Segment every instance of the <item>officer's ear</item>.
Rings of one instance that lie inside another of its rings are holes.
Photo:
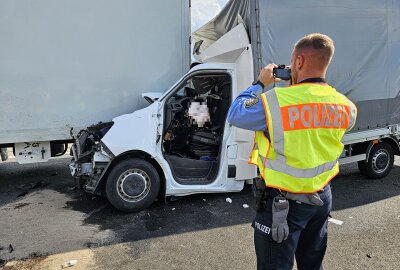
[[[301,70],[304,65],[304,56],[299,54],[300,55],[297,55],[296,59],[296,63],[295,63],[297,70]]]

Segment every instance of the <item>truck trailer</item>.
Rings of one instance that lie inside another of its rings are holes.
[[[71,128],[78,131],[94,123],[111,121],[115,117],[144,107],[147,103],[142,97],[143,92],[162,92],[187,72],[190,64],[190,9],[188,0],[165,1],[161,0],[119,0],[113,1],[81,0],[41,0],[37,1],[27,0],[16,1],[6,0],[0,2],[0,133],[1,158],[5,160],[7,156],[6,148],[12,149],[18,163],[46,162],[51,156],[61,156],[67,149],[67,143],[72,142],[70,134]]]
[[[198,193],[235,192],[242,190],[245,183],[258,176],[256,167],[247,163],[253,143],[254,133],[231,126],[226,120],[228,108],[237,95],[254,81],[262,67],[269,63],[288,64],[294,43],[304,35],[315,32],[323,33],[332,37],[336,45],[336,51],[327,75],[328,83],[351,99],[358,108],[358,118],[354,129],[343,138],[344,150],[338,159],[341,164],[357,162],[361,172],[370,178],[382,178],[389,173],[393,165],[394,155],[399,155],[400,118],[399,103],[400,60],[397,49],[400,44],[400,2],[388,0],[378,4],[371,0],[356,1],[334,0],[273,1],[269,0],[231,0],[215,18],[192,34],[193,50],[196,59],[189,71],[164,93],[146,98],[151,104],[142,109],[116,117],[111,122],[91,126],[74,135],[73,159],[70,165],[71,172],[80,187],[93,194],[106,195],[111,204],[122,211],[138,211],[150,206],[158,196],[181,196]]]

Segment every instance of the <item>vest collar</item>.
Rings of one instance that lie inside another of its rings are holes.
[[[298,86],[305,84],[318,84],[322,86],[329,86],[325,79],[323,78],[309,78],[304,80],[303,80],[298,83],[286,86],[285,88],[288,88]]]
[[[317,78],[308,78],[297,83],[297,84],[306,83],[327,83],[325,79],[326,78],[321,78],[315,77]]]

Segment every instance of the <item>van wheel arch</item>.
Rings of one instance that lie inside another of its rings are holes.
[[[153,165],[157,172],[159,176],[160,180],[160,189],[158,197],[159,200],[165,201],[166,185],[165,181],[166,181],[165,175],[159,163],[147,153],[143,151],[137,150],[125,152],[115,157],[111,162],[111,163],[107,169],[107,171],[104,175],[100,181],[98,185],[97,192],[100,195],[105,196],[105,184],[108,177],[113,168],[120,162],[127,159],[133,159],[135,158],[142,159],[148,162]]]
[[[382,139],[382,142],[386,142],[387,143],[391,146],[394,153],[394,155],[400,155],[400,146],[398,140],[395,139],[391,137],[387,137],[387,138]]]

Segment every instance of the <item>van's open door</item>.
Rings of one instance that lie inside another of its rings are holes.
[[[254,138],[254,132],[237,128],[233,128],[233,144],[228,147],[228,152],[229,164],[235,165],[236,169],[236,173],[235,180],[247,180],[255,178],[257,175],[257,167],[251,164],[248,164],[249,157],[253,146]]]

